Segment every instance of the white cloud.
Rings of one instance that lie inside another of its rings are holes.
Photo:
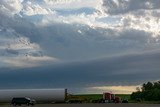
[[[0,56],[1,60],[0,63],[0,67],[12,66],[21,67],[30,67],[37,66],[45,62],[46,61],[50,61],[55,62],[53,61],[58,61],[58,59],[44,55],[39,45],[35,43],[31,43],[29,39],[26,37],[16,33],[13,29],[8,29],[1,27],[0,36],[1,37],[0,44]]]
[[[22,8],[21,2],[18,0],[1,0],[0,3],[0,12],[5,14],[9,13],[7,14],[14,14],[19,12]]]
[[[125,28],[126,29],[130,29],[141,30],[147,32],[151,34],[150,36],[155,38],[159,39],[160,33],[159,29],[160,23],[159,15],[160,11],[160,1],[158,0],[154,0],[152,1],[148,0],[144,1],[140,0],[103,0],[102,4],[98,8],[101,13],[102,16],[109,16],[113,19],[115,17],[120,18],[118,19],[122,21],[117,22],[115,27],[113,24],[109,25],[110,24],[103,22],[105,23],[100,24],[102,27],[102,25],[105,27],[111,27],[111,28],[119,30],[123,32]]]
[[[0,67],[18,67],[22,68],[33,67],[44,65],[49,65],[47,64],[53,63],[58,61],[58,59],[52,57],[44,56],[37,56],[39,57],[35,56],[37,57],[33,56],[29,56],[30,55],[26,56],[23,56],[9,57],[10,56],[6,57],[1,57],[1,63],[5,64],[3,65],[0,64]]]
[[[159,25],[160,27],[160,22],[159,17],[154,17],[152,14],[156,12],[157,15],[160,11],[159,10],[153,11],[150,10],[150,11],[139,12],[143,14],[143,17],[140,13],[140,15],[134,14],[130,14],[123,16],[123,19],[124,27],[129,28],[140,29],[145,31],[148,32],[152,33],[153,38],[154,37],[156,37],[160,36]]]
[[[97,2],[98,4],[100,0],[44,0],[47,5],[51,7],[50,8],[66,9],[72,9],[76,8],[89,7],[96,8],[97,6]]]
[[[78,1],[78,2],[82,0],[43,0],[45,1],[45,3],[53,5],[51,4],[64,4],[68,3],[77,2]]]
[[[33,15],[42,14],[46,15],[44,14],[51,14],[52,13],[51,10],[41,7],[39,4],[34,4],[33,2],[29,1],[24,3],[23,4],[23,12],[22,10],[23,14],[30,16]]]

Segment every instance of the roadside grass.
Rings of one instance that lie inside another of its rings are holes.
[[[103,95],[101,94],[83,94],[81,95],[75,95],[75,96],[87,99],[93,100],[102,99],[103,97]]]
[[[77,100],[82,100],[88,102],[92,101],[90,100],[96,100],[104,98],[103,97],[103,95],[101,94],[79,94],[77,95],[72,95],[69,97],[67,98],[70,100],[74,100],[72,99]],[[116,94],[115,96],[121,97],[121,99],[126,99],[130,102],[132,102],[134,101],[131,101],[130,96],[130,94]]]
[[[84,94],[80,95],[73,95],[79,97],[84,97],[92,99],[99,99],[103,98],[103,95],[101,94]],[[116,94],[115,96],[121,97],[122,99],[126,99],[130,100],[130,94]]]
[[[115,95],[122,98],[120,99],[128,99],[126,100],[131,101],[130,94],[117,94]]]

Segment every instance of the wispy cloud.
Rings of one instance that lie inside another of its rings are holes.
[[[8,29],[1,27],[0,36],[1,36],[0,45],[1,43],[0,50],[1,50],[0,54],[1,60],[0,67],[9,67],[13,66],[20,67],[31,67],[40,65],[43,61],[47,61],[51,62],[58,61],[56,58],[50,57],[47,56],[43,54],[43,52],[38,44],[34,43],[31,43],[29,39],[28,38],[17,33],[13,29],[9,28]]]

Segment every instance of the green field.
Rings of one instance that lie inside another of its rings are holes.
[[[79,95],[72,95],[67,99],[72,100],[83,100],[87,102],[90,102],[92,100],[96,100],[104,98],[103,97],[103,95],[101,94],[81,94]],[[123,99],[129,99],[127,100],[132,101],[130,99],[130,95],[128,94],[116,94],[116,96],[121,97]]]
[[[104,96],[101,94],[83,94],[81,95],[74,95],[70,98],[73,99],[84,100],[88,102],[92,100],[95,100],[100,99]],[[160,104],[160,101],[146,101],[138,102],[131,100],[130,95],[131,94],[117,94],[115,95],[122,98],[120,99],[126,99],[130,102],[128,103],[136,103],[149,104]]]
[[[94,100],[101,99],[103,97],[102,94],[86,94],[82,95],[75,95],[75,96],[87,99]]]
[[[116,96],[118,96],[122,98],[123,99],[129,99],[127,100],[131,101],[130,96],[130,94],[116,94]]]

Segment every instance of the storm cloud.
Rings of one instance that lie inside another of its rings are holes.
[[[84,87],[105,86],[118,86],[123,84],[125,86],[130,86],[140,84],[143,82],[146,82],[146,78],[151,81],[156,80],[158,80],[160,75],[159,72],[159,67],[160,61],[155,59],[159,59],[160,55],[156,51],[151,53],[131,54],[131,55],[115,57],[111,58],[106,58],[89,61],[82,62],[62,63],[57,64],[55,65],[51,65],[40,67],[29,68],[23,69],[8,69],[2,68],[0,74],[0,78],[1,88],[41,88],[45,87],[50,88],[65,87],[70,89],[74,89],[78,87]]]
[[[160,11],[160,4],[159,0],[87,0],[89,1],[81,0],[34,0],[2,0],[0,3],[0,67],[0,78],[1,88],[27,88],[50,87],[87,87],[91,87],[108,85],[138,85],[143,82],[151,80],[151,81],[158,80],[159,72],[159,63],[160,29],[159,31],[160,21],[159,17]]]

